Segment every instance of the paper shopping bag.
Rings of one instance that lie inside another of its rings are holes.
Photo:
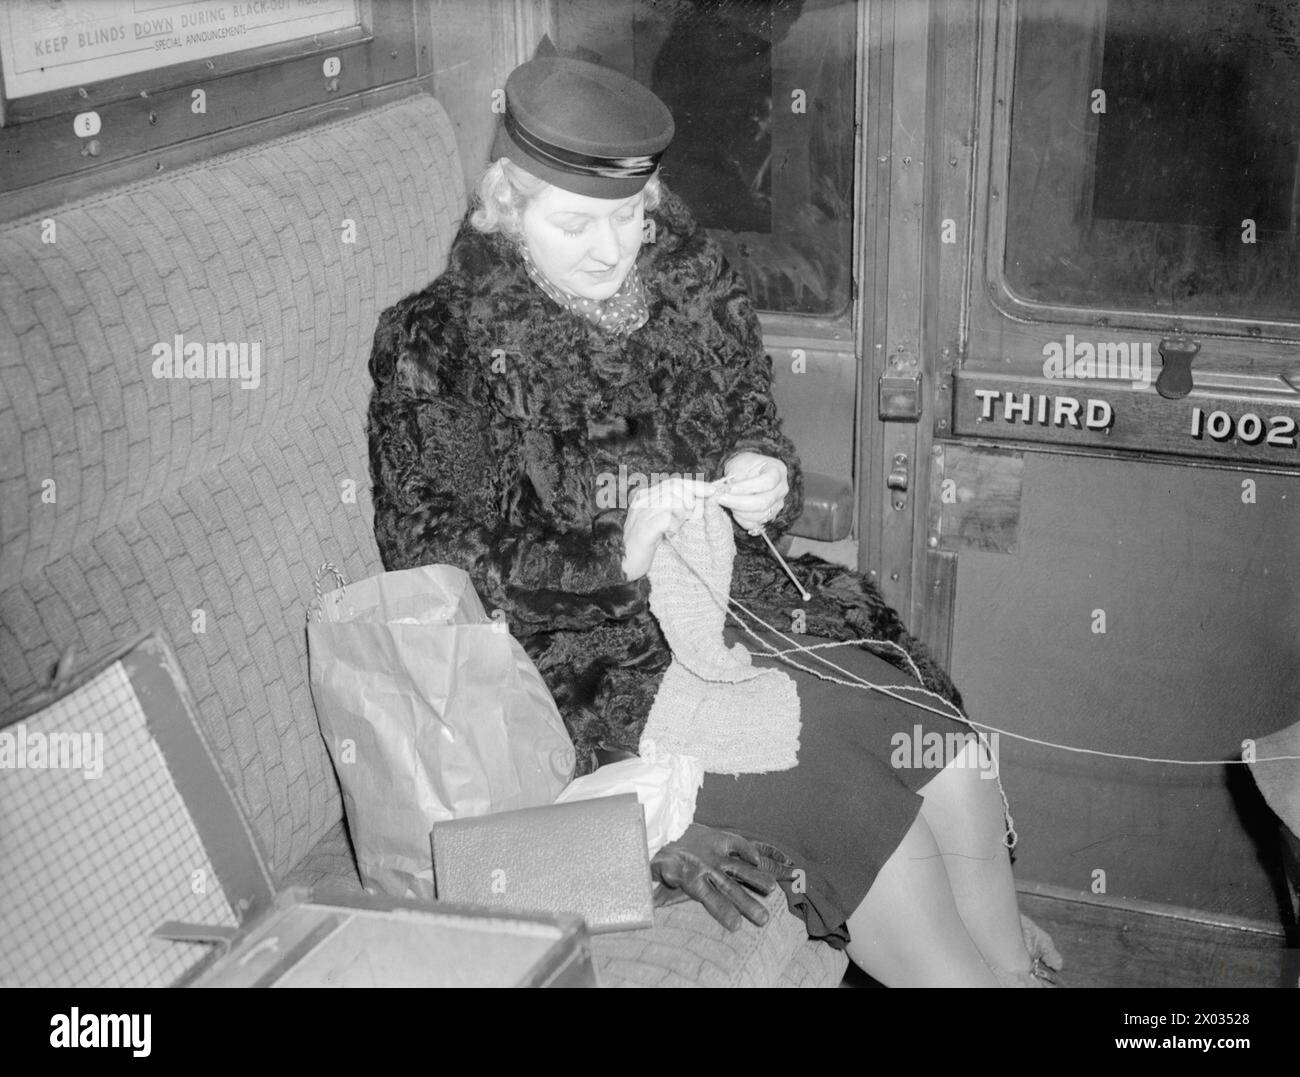
[[[525,651],[501,621],[488,618],[465,571],[450,565],[433,565],[379,575],[321,595],[308,626],[311,689],[321,728],[336,768],[362,880],[368,889],[399,897],[434,898],[428,834],[435,823],[463,817],[550,804],[569,781],[574,764],[574,749],[551,695]]]

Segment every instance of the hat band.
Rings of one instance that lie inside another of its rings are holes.
[[[633,178],[651,175],[657,166],[662,153],[637,156],[610,157],[591,155],[565,149],[538,137],[519,124],[508,106],[503,117],[507,133],[531,156],[562,171],[605,178]]]

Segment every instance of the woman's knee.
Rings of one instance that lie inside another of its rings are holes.
[[[979,805],[1001,803],[996,763],[980,739],[972,734],[964,744],[951,752],[944,766],[928,781],[917,790],[925,801],[955,799],[971,807]]]

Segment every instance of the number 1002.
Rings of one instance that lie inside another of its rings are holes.
[[[1280,415],[1262,418],[1254,413],[1248,412],[1235,418],[1226,412],[1219,410],[1210,411],[1207,416],[1200,407],[1193,407],[1191,417],[1191,436],[1199,440],[1206,436],[1213,440],[1223,442],[1234,438],[1244,444],[1262,443],[1282,447],[1297,447],[1297,421],[1294,416]]]

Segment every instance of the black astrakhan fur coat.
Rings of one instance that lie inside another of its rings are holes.
[[[634,751],[670,653],[648,605],[648,580],[626,581],[620,568],[626,499],[617,497],[619,475],[687,474],[716,480],[730,455],[746,449],[783,459],[789,468],[790,496],[768,529],[774,540],[800,514],[802,490],[800,465],[776,413],[758,320],[739,278],[679,200],[666,189],[638,263],[647,292],[650,321],[630,336],[613,336],[561,308],[532,283],[511,241],[461,225],[442,276],[382,313],[373,342],[368,430],[377,543],[388,571],[441,561],[467,570],[488,610],[501,609],[553,693],[577,749],[579,775],[593,768],[592,750],[601,745]],[[791,563],[814,599],[804,605],[762,542],[738,530],[732,594],[770,623],[787,630],[793,609],[804,609],[807,634],[836,639],[869,637],[895,641],[913,655],[927,686],[961,705],[951,681],[864,576],[807,554]]]

